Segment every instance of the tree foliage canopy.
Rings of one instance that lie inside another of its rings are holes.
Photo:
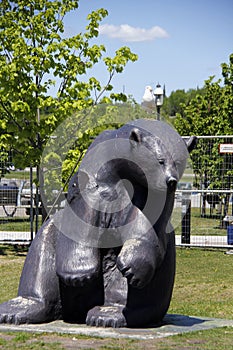
[[[203,90],[204,89],[188,89],[190,90],[186,91],[183,89],[179,89],[175,91],[172,91],[169,97],[165,97],[164,102],[163,109],[162,107],[163,114],[168,117],[176,117],[177,114],[183,115],[183,106],[189,104],[190,101],[198,94],[202,94]]]
[[[126,64],[137,59],[137,55],[133,54],[128,47],[122,47],[117,50],[114,57],[104,57],[105,46],[94,44],[95,39],[98,35],[99,24],[108,13],[102,8],[89,14],[87,19],[88,23],[84,31],[70,37],[65,37],[64,18],[68,12],[78,9],[79,0],[35,0],[31,1],[21,0],[8,1],[2,0],[0,4],[0,137],[0,149],[5,149],[13,148],[15,156],[15,166],[22,167],[38,164],[44,145],[48,141],[49,136],[64,119],[71,114],[89,107],[102,99],[106,102],[119,99],[123,100],[127,99],[124,95],[111,93],[113,89],[111,82],[114,75],[122,72]],[[94,76],[90,76],[94,65],[102,61],[108,73],[107,82],[100,82]],[[105,91],[110,92],[110,99],[103,96]],[[51,96],[51,88],[56,91],[55,96]],[[88,72],[90,77],[86,77]]]
[[[193,134],[198,135],[227,135],[232,134],[233,130],[233,53],[230,57],[229,64],[225,63],[222,64],[223,83],[222,80],[214,81],[214,76],[212,76],[207,80],[205,82],[203,89],[201,89],[201,94],[199,93],[192,99],[191,99],[187,105],[181,105],[182,109],[182,112],[178,114],[175,122],[175,126],[181,135],[189,135]]]
[[[182,105],[182,113],[178,114],[175,120],[175,126],[181,135],[214,136],[229,135],[233,135],[233,54],[231,54],[229,60],[229,64],[225,63],[222,64],[222,72],[223,80],[214,81],[214,75],[206,80],[201,94],[198,93],[187,105]],[[233,161],[233,155],[229,154],[219,155],[219,143],[226,143],[230,141],[224,138],[218,137],[210,140],[200,139],[197,148],[192,152],[191,157],[193,161],[194,171],[196,175],[196,186],[200,188],[219,189],[229,189],[233,187],[233,171],[232,167]]]

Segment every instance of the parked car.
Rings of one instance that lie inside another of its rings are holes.
[[[20,205],[23,206],[30,206],[31,198],[31,190],[30,181],[23,181],[23,183],[21,185],[22,187],[20,195]],[[36,187],[34,183],[33,185],[33,198],[35,197],[36,191]]]
[[[0,186],[0,205],[17,205],[17,201],[18,197],[19,188],[16,183],[15,181],[11,181],[8,183],[1,183]]]

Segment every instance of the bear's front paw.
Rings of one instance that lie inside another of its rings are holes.
[[[105,327],[111,327],[116,328],[123,327],[127,326],[125,318],[122,312],[123,308],[123,306],[96,306],[88,312],[86,320],[86,324],[90,326]]]
[[[130,285],[137,288],[142,288],[151,281],[155,271],[156,267],[156,249],[147,242],[134,239],[126,241],[117,259],[117,265],[123,276],[127,278]]]

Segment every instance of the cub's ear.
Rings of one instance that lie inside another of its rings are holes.
[[[140,143],[142,139],[142,136],[140,130],[137,128],[135,128],[131,130],[129,138],[133,146],[134,144],[135,146],[135,142],[138,143]]]
[[[89,178],[88,174],[85,172],[81,170],[79,170],[71,179],[69,183],[67,196],[66,198],[68,203],[71,203],[80,193],[80,191],[84,190],[88,182]]]
[[[191,136],[189,139],[185,140],[189,153],[193,152],[192,151],[196,146],[198,142],[198,140],[196,136]]]

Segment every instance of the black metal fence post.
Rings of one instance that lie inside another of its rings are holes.
[[[188,196],[186,194],[182,194],[182,223],[181,242],[183,244],[190,244],[190,240],[191,216],[191,199],[186,197]]]
[[[31,243],[33,239],[34,228],[33,226],[34,216],[34,205],[33,200],[34,202],[33,193],[33,168],[34,167],[30,166],[30,227]]]

